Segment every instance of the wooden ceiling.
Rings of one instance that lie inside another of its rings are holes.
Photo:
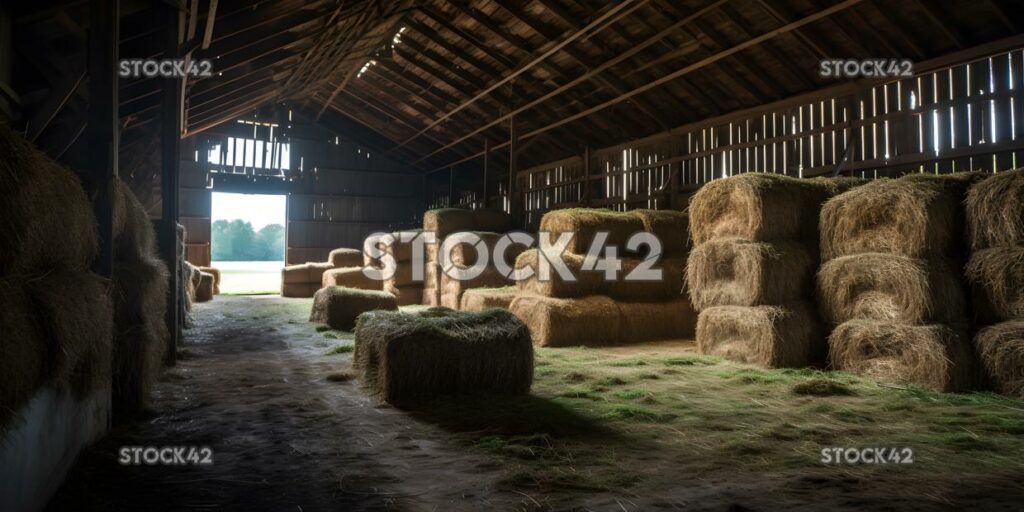
[[[524,150],[519,163],[528,166],[579,152],[583,146],[601,147],[835,84],[818,76],[818,62],[824,58],[906,57],[917,62],[1020,33],[1024,25],[1024,3],[1011,0],[626,0],[611,3],[583,0],[218,0],[207,49],[199,46],[211,12],[211,0],[182,0],[180,8],[196,33],[181,50],[193,49],[193,59],[212,59],[214,76],[186,82],[184,137],[272,105],[284,104],[332,128],[361,127],[373,136],[366,143],[426,172],[475,159],[488,139],[493,149],[508,145],[512,119]],[[50,153],[71,159],[82,150],[86,105],[85,53],[87,2],[42,2],[12,6],[17,57],[11,86],[19,96],[26,132]],[[160,79],[121,79],[120,98],[122,174],[138,174],[157,145]],[[166,4],[155,0],[122,0],[120,58],[162,58]]]

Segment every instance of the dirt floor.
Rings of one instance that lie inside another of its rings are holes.
[[[686,510],[1021,510],[1024,505],[1024,403],[989,394],[945,395],[884,385],[842,374],[791,370],[765,371],[695,355],[691,343],[675,342],[614,349],[538,349],[534,391],[529,397],[444,399],[412,412],[377,405],[349,376],[351,335],[307,323],[311,299],[219,296],[211,303],[197,305],[178,366],[168,371],[156,389],[150,414],[120,429],[82,456],[49,508],[53,510]],[[211,466],[123,466],[117,460],[121,446],[209,446],[214,455]],[[820,451],[828,447],[912,449],[910,464],[823,464]]]

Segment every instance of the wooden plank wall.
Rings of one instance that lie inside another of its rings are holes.
[[[545,211],[570,206],[587,205],[616,209],[685,207],[687,196],[708,181],[750,171],[774,172],[799,177],[810,177],[835,173],[872,178],[895,176],[911,172],[945,173],[968,170],[1000,171],[1024,166],[1024,51],[1016,50],[882,84],[847,88],[845,93],[815,98],[782,107],[771,106],[722,121],[682,127],[642,139],[518,171],[517,189],[521,194],[523,226],[534,229]]]
[[[212,200],[211,191],[208,187],[210,178],[206,170],[195,159],[193,155],[183,155],[183,157],[193,156],[191,159],[182,158],[180,163],[179,192],[179,223],[185,227],[187,236],[186,241],[186,260],[198,266],[209,266],[211,261],[211,216]]]

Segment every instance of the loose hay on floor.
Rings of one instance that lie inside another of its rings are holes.
[[[544,214],[540,222],[540,231],[550,233],[550,239],[553,243],[562,233],[569,233],[573,235],[567,247],[568,252],[578,254],[587,254],[598,232],[608,232],[605,246],[618,246],[620,255],[624,252],[628,239],[635,233],[644,231],[644,224],[640,217],[624,212],[592,208],[570,208],[550,211]]]
[[[555,298],[529,294],[520,294],[511,302],[510,311],[523,321],[529,328],[534,345],[555,347],[566,346],[593,346],[612,345],[620,342],[621,317],[617,302],[605,296],[592,296],[580,298]]]
[[[795,302],[779,306],[759,306],[753,307],[721,306],[705,309],[699,314],[696,329],[697,348],[700,353],[770,368],[804,367],[824,360],[825,345],[815,312],[810,304],[803,302]]]
[[[1024,205],[1024,170],[1004,171],[983,180],[971,186],[966,197],[967,233],[972,251],[999,246],[1024,245],[1024,216],[1021,211],[1021,205]]]
[[[466,290],[462,295],[460,309],[464,311],[480,311],[486,309],[495,308],[508,309],[519,292],[517,288],[513,286],[506,286],[497,288],[478,288]]]
[[[335,286],[368,290],[382,290],[384,285],[383,281],[371,278],[364,273],[362,267],[349,267],[325,270],[322,275],[321,288],[325,288]]]
[[[829,363],[832,368],[899,384],[916,386],[940,392],[952,392],[969,390],[975,383],[977,375],[973,351],[963,333],[941,324],[923,325],[913,325],[867,320],[853,320],[837,326],[829,338]]]
[[[921,260],[893,254],[864,253],[837,258],[823,264],[818,274],[818,299],[822,316],[833,325],[854,319],[866,319],[914,324],[941,323],[962,324],[966,319],[964,290],[957,271],[942,260]]]
[[[1000,246],[976,251],[971,256],[966,267],[966,275],[971,285],[974,311],[978,319],[986,323],[1017,318],[1024,318],[1024,245],[1016,246]],[[1023,217],[1024,212],[1019,212]]]
[[[697,314],[687,296],[681,296],[674,300],[665,302],[619,302],[618,307],[621,315],[620,326],[620,338],[622,343],[635,343],[658,340],[687,339],[694,339]]]
[[[355,330],[355,348],[353,362],[363,384],[373,389],[381,400],[400,406],[416,406],[440,395],[488,394],[515,395],[528,393],[533,380],[533,349],[527,327],[509,312],[495,309],[479,312],[463,312],[444,309],[432,309],[421,313],[371,312],[361,316]]]
[[[337,248],[329,252],[328,262],[335,268],[348,267],[358,267],[363,265],[363,255],[361,249],[343,248]]]
[[[897,254],[918,258],[955,254],[962,246],[962,193],[935,180],[900,180],[878,180],[836,196],[825,203],[821,211],[820,229],[821,255],[823,261],[846,255],[869,252]]]
[[[831,194],[834,188],[822,182],[815,182],[769,173],[745,173],[736,176],[712,181],[700,188],[690,201],[689,213],[691,238],[695,244],[701,244],[713,238],[732,237],[758,241],[789,240],[814,240],[817,236],[817,224],[819,207]]]
[[[733,238],[717,238],[698,245],[691,253],[687,262],[686,279],[690,295],[698,311],[711,307],[730,305],[739,306],[776,305],[810,296],[813,286],[814,270],[817,264],[817,253],[799,243],[786,241],[774,242],[755,242]]]
[[[979,354],[984,375],[988,382],[996,391],[1009,396],[1024,399],[1024,319],[1017,319],[993,325],[985,328],[978,332],[975,338],[975,345]]]
[[[320,289],[315,293],[309,321],[323,323],[334,329],[349,331],[355,327],[356,319],[363,312],[378,310],[395,310],[399,307],[393,294],[378,290],[367,290],[337,286],[330,286]]]

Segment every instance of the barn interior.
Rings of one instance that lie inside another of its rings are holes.
[[[5,510],[939,510],[1017,510],[1024,499],[1024,170],[1024,3],[1008,0],[96,0],[41,0],[0,5],[0,509]]]

